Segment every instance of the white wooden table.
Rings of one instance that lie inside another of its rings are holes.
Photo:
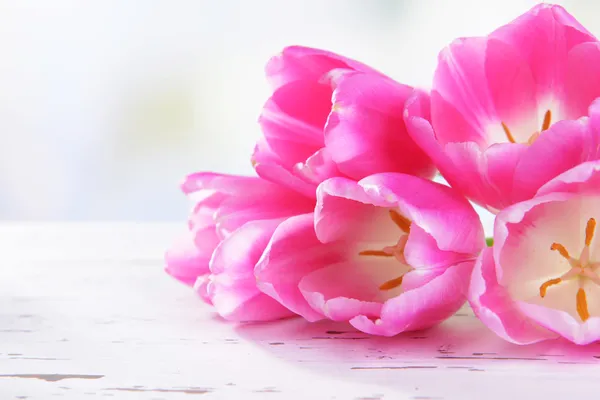
[[[163,274],[161,254],[182,225],[178,224],[5,224],[0,227],[0,399],[77,399],[98,398],[133,399],[512,399],[596,399],[600,394],[600,345],[578,347],[559,341],[524,347],[514,346],[494,337],[465,309],[447,322],[430,331],[406,334],[391,338],[368,337],[340,323],[306,323],[298,318],[270,324],[236,326],[219,320],[191,291]]]

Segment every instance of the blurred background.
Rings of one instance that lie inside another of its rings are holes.
[[[177,187],[183,176],[192,171],[209,170],[241,174],[252,174],[249,158],[259,131],[256,119],[269,93],[262,70],[267,60],[287,45],[298,44],[328,49],[362,61],[405,83],[426,88],[434,70],[438,51],[456,37],[482,35],[523,13],[538,2],[525,0],[327,0],[284,1],[280,0],[154,0],[106,1],[56,0],[50,1],[0,0],[0,220],[111,220],[154,221],[182,220],[188,212],[188,203]],[[600,34],[600,2],[589,0],[558,1],[595,34]]]

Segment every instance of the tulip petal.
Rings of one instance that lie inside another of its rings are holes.
[[[557,192],[561,192],[589,194],[598,194],[600,191],[600,161],[591,161],[579,165],[554,178],[546,184],[538,191],[537,196],[542,196]]]
[[[526,142],[530,135],[540,128],[537,119],[537,103],[535,93],[535,82],[523,57],[508,45],[497,40],[485,38],[463,38],[455,41],[440,54],[438,67],[435,73],[432,96],[432,122],[441,143],[462,142],[471,141],[480,145],[509,141],[502,127],[502,123],[511,128],[517,142]]]
[[[208,264],[213,251],[218,243],[218,239],[215,234],[214,227],[195,235],[191,232],[187,232],[179,237],[170,249],[166,252],[165,259],[166,263],[165,270],[167,273],[188,286],[192,286],[198,277],[209,272]],[[202,247],[198,248],[195,244],[194,239],[201,238]]]
[[[211,283],[211,278],[209,273],[206,274],[201,275],[197,278],[194,284],[194,290],[205,303],[212,306]]]
[[[345,178],[332,178],[319,185],[317,193],[317,204],[315,214],[315,232],[321,242],[328,243],[348,237],[352,237],[354,241],[383,242],[401,233],[391,220],[387,209],[375,206],[372,202],[370,196],[366,194],[364,188],[352,180]],[[395,204],[390,202],[384,205],[394,208]]]
[[[257,177],[240,176],[207,172],[197,172],[187,176],[181,186],[183,192],[188,195],[200,191],[218,192],[228,194],[236,194],[242,191],[245,193],[260,193],[269,188],[272,184]]]
[[[214,215],[217,230],[222,237],[225,237],[248,221],[278,218],[301,214],[311,211],[314,207],[314,199],[299,194],[284,187],[273,184],[269,191],[262,192],[260,197],[247,196],[241,192],[236,196],[232,196],[222,202],[220,206]]]
[[[548,100],[558,101],[562,105],[567,103],[565,87],[568,54],[571,49],[580,43],[597,41],[594,37],[569,14],[562,7],[555,5],[541,4],[534,7],[528,12],[492,33],[490,37],[499,40],[512,46],[523,56],[530,67],[535,83],[536,81],[538,103]],[[563,115],[571,120],[581,115]]]
[[[324,76],[332,70],[341,69],[345,69],[363,71],[374,73],[378,73],[377,71],[361,63],[328,51],[312,48],[300,46],[290,46],[283,49],[282,53],[270,59],[266,67],[266,74],[269,81],[275,89],[291,82],[300,80],[317,82],[322,80]]]
[[[505,288],[499,285],[496,275],[496,269],[492,249],[485,248],[475,264],[469,290],[469,302],[476,316],[492,331],[505,340],[518,344],[529,344],[558,337],[557,335],[538,325],[523,313],[510,297]]]
[[[591,129],[587,117],[575,121],[567,120],[558,122],[540,136],[538,140],[529,147],[524,156],[519,159],[515,169],[514,176],[516,201],[523,201],[532,197],[542,186],[553,178],[585,161],[600,159],[600,133]]]
[[[314,310],[308,303],[302,294],[298,286],[304,276],[323,267],[337,263],[344,260],[344,245],[323,244],[317,239],[313,225],[313,213],[291,217],[278,226],[257,265],[255,271],[259,289],[275,299],[289,309],[310,321],[322,319],[322,315]]]
[[[378,172],[403,172],[430,178],[435,170],[430,160],[408,135],[402,116],[405,103],[413,89],[408,86],[402,85],[382,76],[357,72],[346,72],[337,80],[334,95],[334,105],[325,129],[325,142],[341,172],[357,180]]]
[[[439,249],[449,251],[466,254],[477,254],[483,246],[484,240],[483,228],[478,215],[466,199],[458,192],[450,187],[409,175],[388,173],[386,174],[376,174],[359,181],[360,185],[370,197],[374,204],[396,203],[402,212],[412,221],[435,239]]]
[[[357,316],[349,321],[356,328],[366,333],[385,336],[392,336],[402,332],[424,329],[436,325],[456,312],[465,302],[470,273],[473,267],[473,260],[450,267],[441,274],[437,270],[425,271],[420,271],[421,274],[435,274],[434,278],[424,285],[407,291],[385,303],[382,309],[380,318],[374,321],[365,315]]]
[[[538,196],[533,199],[515,204],[505,209],[496,217],[494,229],[494,257],[496,264],[498,282],[505,286],[516,281],[527,283],[536,277],[540,280],[540,270],[543,269],[541,276],[560,276],[565,268],[553,262],[557,256],[554,252],[550,250],[553,242],[559,242],[571,249],[581,249],[583,245],[581,236],[571,234],[580,231],[580,210],[576,203],[568,202],[575,197],[569,194],[559,193],[552,193],[544,196]],[[537,291],[541,281],[531,289]],[[522,266],[529,265],[528,269]]]
[[[288,169],[292,167],[297,163],[304,161],[324,145],[323,130],[326,121],[331,109],[332,88],[327,84],[322,84],[315,81],[295,81],[277,89],[265,105],[259,120],[264,134],[265,139],[272,151],[278,155]]]
[[[294,314],[271,298],[260,292],[257,288],[254,273],[254,267],[278,225],[283,220],[273,219],[272,220],[252,221],[247,223],[238,229],[220,243],[216,248],[210,263],[211,276],[208,290],[212,303],[219,314],[226,319],[238,321],[261,321],[279,319]],[[196,290],[205,290],[202,281]]]
[[[550,331],[553,331],[576,344],[582,345],[586,345],[600,340],[600,317],[592,317],[584,323],[579,322],[571,315],[567,312],[546,307],[539,304],[534,304],[523,302],[519,302],[518,307],[524,314]]]
[[[306,299],[315,310],[331,320],[338,321],[346,321],[358,315],[364,315],[372,317],[379,317],[382,305],[386,298],[398,292],[398,290],[383,291],[379,289],[382,284],[403,274],[397,262],[383,259],[368,262],[348,261],[324,267],[307,275],[300,281],[299,288]]]
[[[412,224],[404,252],[404,256],[407,263],[416,269],[435,269],[446,268],[461,261],[465,258],[464,254],[448,251],[441,250],[438,248],[434,238],[424,230],[416,224]],[[403,281],[403,284],[407,283]]]
[[[314,183],[308,182],[300,177],[295,175],[289,170],[285,168],[279,163],[257,163],[254,167],[256,172],[261,178],[292,190],[309,198],[315,199],[316,194],[316,188]]]
[[[295,175],[302,177],[303,180],[317,184],[331,177],[340,175],[337,164],[334,162],[328,149],[324,148],[321,148],[307,159],[305,163],[299,163],[294,166],[293,171]]]
[[[479,143],[485,142],[485,129],[488,122],[495,120],[495,112],[493,103],[489,94],[485,71],[482,67],[485,62],[485,50],[487,42],[485,38],[468,38],[456,40],[439,54],[438,61],[438,66],[435,72],[433,81],[431,117],[432,123],[436,130],[436,134],[441,143],[472,141]]]
[[[440,144],[430,122],[430,99],[426,92],[416,90],[411,98],[407,99],[404,117],[408,133],[413,139],[431,158],[441,173],[451,186],[458,190],[470,199],[483,199],[488,197],[485,193],[485,185],[479,173],[477,168],[468,168],[465,170],[458,168],[454,165],[452,160],[445,151],[445,145]],[[480,151],[475,143],[468,143],[464,144],[457,144],[458,148],[458,154],[461,153],[460,147],[464,147],[466,151],[472,153],[475,158]],[[463,176],[463,174],[469,174],[469,176]],[[483,201],[477,201],[482,205]],[[473,164],[472,160],[469,164]]]
[[[600,67],[600,43],[595,42],[581,44],[573,48],[568,54],[566,92],[568,98],[566,115],[573,119],[586,115],[588,108],[593,101],[600,96],[600,77],[597,72]]]

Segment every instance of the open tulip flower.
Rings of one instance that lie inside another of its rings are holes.
[[[271,59],[266,68],[267,76],[275,91],[265,105],[259,121],[265,136],[257,143],[252,159],[255,170],[260,176],[314,197],[316,186],[325,179],[336,176],[345,176],[355,179],[360,179],[377,172],[402,172],[430,178],[436,170],[429,158],[415,143],[408,134],[402,116],[405,103],[414,90],[410,87],[396,82],[363,64],[327,51],[297,46],[284,48],[281,54]]]
[[[470,292],[470,302],[478,317],[491,329],[500,336],[512,342],[526,344],[560,336],[578,344],[587,344],[600,339],[600,234],[598,224],[600,220],[600,160],[582,164],[562,174],[543,186],[534,198],[507,208],[498,214],[495,225],[494,246],[484,250],[474,271]]]
[[[416,177],[397,173],[372,175],[357,182],[346,178],[331,178],[319,186],[315,213],[291,218],[279,225],[256,268],[259,288],[288,308],[312,321],[327,318],[338,321],[348,321],[359,330],[372,334],[390,336],[401,332],[426,328],[447,319],[465,303],[468,284],[475,258],[484,245],[483,227],[476,213],[466,199],[451,188]]]
[[[416,95],[407,111],[407,123],[414,138],[431,157],[448,182],[472,200],[494,212],[520,201],[530,199],[542,185],[557,175],[585,161],[598,159],[599,126],[590,126],[587,116],[590,105],[600,94],[600,42],[560,6],[540,4],[510,23],[501,27],[487,36],[458,39],[440,53],[431,91],[431,102]]]

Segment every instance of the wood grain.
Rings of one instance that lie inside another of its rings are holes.
[[[600,344],[579,347],[560,340],[526,347],[514,346],[495,337],[465,308],[450,320],[433,329],[386,338],[372,337],[356,332],[346,324],[326,322],[310,324],[295,318],[272,323],[235,325],[218,319],[190,290],[167,277],[162,270],[162,252],[179,229],[179,225],[107,224],[9,224],[0,227],[0,252],[3,264],[0,268],[0,399],[94,398],[139,399],[421,399],[589,398],[600,392]]]

